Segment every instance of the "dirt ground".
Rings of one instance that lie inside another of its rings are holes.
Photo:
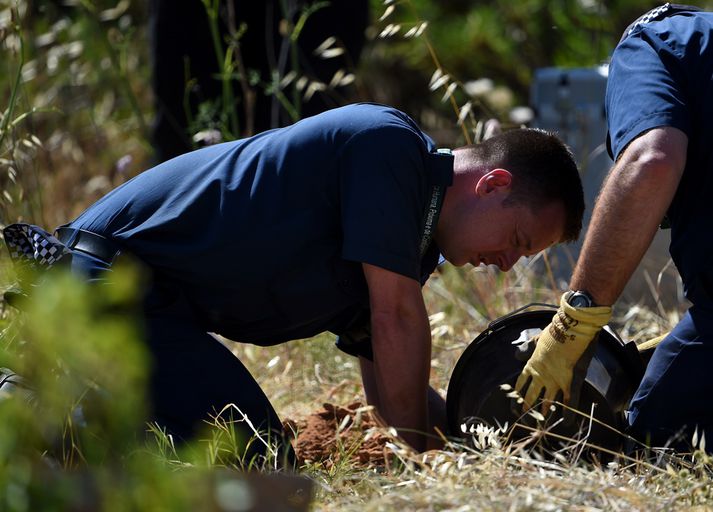
[[[293,442],[300,466],[307,463],[321,463],[327,468],[347,457],[351,463],[367,466],[377,466],[384,465],[388,457],[388,449],[386,445],[390,438],[381,430],[381,425],[367,406],[360,402],[355,402],[346,406],[327,403],[303,420],[287,422],[287,429],[297,433],[297,437]]]

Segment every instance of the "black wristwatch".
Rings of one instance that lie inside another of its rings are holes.
[[[570,293],[569,297],[566,300],[568,304],[574,307],[579,308],[586,308],[595,306],[594,302],[592,298],[587,292],[583,291],[575,291]]]

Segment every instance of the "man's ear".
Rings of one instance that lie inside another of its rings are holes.
[[[509,192],[512,184],[512,174],[507,170],[500,168],[496,168],[486,173],[477,180],[475,191],[477,196],[484,196],[493,192]]]

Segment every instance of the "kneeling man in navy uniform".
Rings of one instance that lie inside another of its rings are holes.
[[[492,264],[507,272],[519,258],[579,236],[584,205],[581,182],[570,152],[555,135],[532,129],[511,130],[477,145],[440,151],[408,116],[393,108],[372,104],[356,104],[325,112],[287,127],[188,153],[149,169],[106,195],[55,234],[74,271],[87,279],[112,279],[108,271],[118,254],[131,254],[147,266],[152,276],[143,311],[147,342],[152,356],[151,392],[153,417],[175,436],[189,439],[208,416],[231,402],[248,415],[255,427],[281,433],[283,426],[267,398],[241,362],[210,333],[217,333],[236,342],[269,345],[310,337],[326,331],[337,334],[340,349],[359,357],[367,400],[418,451],[432,446],[434,427],[446,428],[444,400],[429,386],[431,351],[430,327],[421,288],[442,257],[456,266]]]

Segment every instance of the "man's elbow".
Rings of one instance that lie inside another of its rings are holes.
[[[682,171],[685,164],[685,154],[682,158],[678,153],[670,153],[659,147],[654,147],[647,150],[638,155],[635,166],[652,179],[657,179],[678,174]]]
[[[617,163],[617,167],[622,174],[632,180],[650,180],[662,183],[672,179],[678,181],[686,164],[687,144],[687,136],[681,131],[675,128],[666,127],[654,129],[636,138],[626,149]]]

